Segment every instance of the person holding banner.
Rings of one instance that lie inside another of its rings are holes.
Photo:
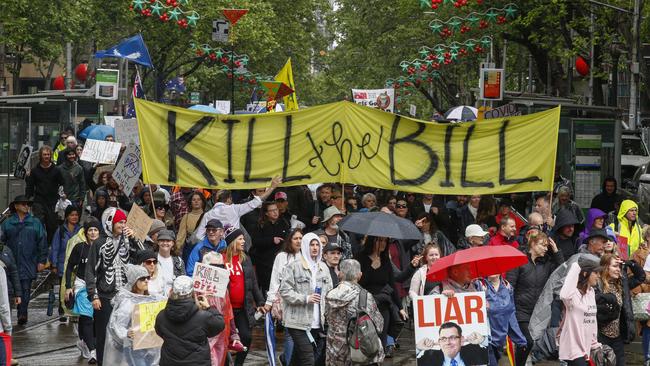
[[[226,248],[226,243],[223,239],[223,232],[224,234],[223,224],[218,219],[212,219],[206,223],[205,231],[207,234],[200,242],[195,245],[188,257],[186,268],[186,272],[188,276],[192,276],[194,271],[195,262],[201,262],[204,255],[210,251],[219,252]]]
[[[148,366],[157,364],[160,357],[160,348],[134,349],[133,339],[136,330],[132,321],[134,308],[139,304],[163,300],[162,297],[150,295],[148,291],[149,274],[146,268],[138,265],[127,264],[125,270],[127,281],[124,287],[120,288],[112,301],[113,309],[106,331],[106,343],[103,358],[103,364],[114,366],[124,365],[133,366]]]
[[[244,235],[241,229],[230,227],[225,231],[225,240],[228,244],[225,252],[224,259],[225,268],[230,271],[229,293],[234,315],[235,321],[239,334],[242,343],[245,347],[250,348],[252,341],[252,329],[255,322],[254,314],[257,312],[266,313],[266,309],[263,306],[265,300],[258,286],[253,266],[250,260],[246,255],[244,251],[245,241]],[[234,364],[235,366],[239,366],[243,365],[249,349],[247,349],[237,353]]]

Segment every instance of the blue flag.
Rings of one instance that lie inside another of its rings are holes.
[[[95,58],[114,57],[119,58],[123,58],[146,67],[153,68],[152,62],[149,53],[140,33],[134,36],[124,40],[117,45],[109,48],[106,50],[102,50],[95,53]]]

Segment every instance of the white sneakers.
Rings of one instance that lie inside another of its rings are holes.
[[[91,352],[90,350],[90,356],[88,360],[88,363],[91,364],[95,364],[97,363],[96,356],[96,350],[92,350]]]
[[[80,350],[82,358],[89,359],[91,355],[91,353],[87,346],[83,340],[78,340],[76,343],[77,348]]]

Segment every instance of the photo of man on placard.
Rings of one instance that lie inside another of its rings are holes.
[[[417,343],[416,348],[423,352],[417,356],[417,366],[461,366],[484,365],[488,365],[488,337],[474,332],[466,337],[463,336],[461,327],[457,324],[453,322],[446,322],[441,325],[439,329],[439,337],[437,342],[429,338],[423,338]]]

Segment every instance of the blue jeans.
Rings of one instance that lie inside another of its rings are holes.
[[[27,317],[28,313],[28,305],[30,301],[30,296],[32,283],[33,279],[20,279],[20,285],[22,290],[21,303],[17,309],[17,317]]]
[[[387,335],[386,347],[387,346],[394,346],[395,344],[395,339],[389,335]]]
[[[288,329],[289,328],[285,328],[284,350],[284,358],[288,364],[291,360],[294,345],[293,340],[290,335]]]
[[[644,357],[644,361],[646,361],[650,360],[650,327],[644,324],[642,327],[642,346]]]

